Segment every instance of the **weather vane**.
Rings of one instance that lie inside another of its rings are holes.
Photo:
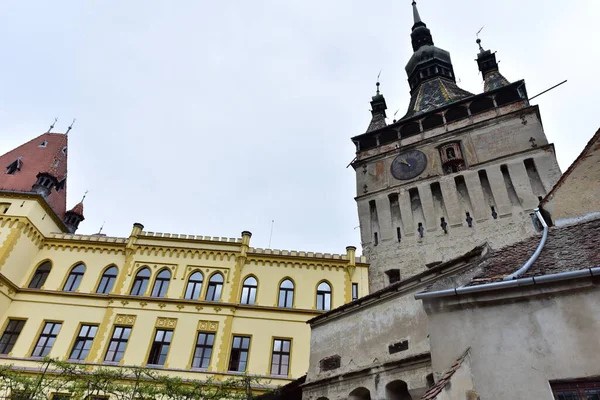
[[[58,120],[58,119],[59,118],[55,117],[54,121],[50,126],[47,132],[45,133],[50,133],[53,128],[54,130],[55,125]]]
[[[71,124],[67,129],[66,133],[68,136],[68,134],[72,128],[76,120],[75,118],[74,118]]]

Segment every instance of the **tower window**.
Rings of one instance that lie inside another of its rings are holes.
[[[450,174],[455,173],[461,171],[465,169],[465,163],[462,154],[460,144],[459,142],[452,142],[444,145],[439,148],[442,165],[443,170],[445,174]]]
[[[385,271],[386,276],[387,275],[389,282],[389,284],[392,284],[400,281],[400,270],[398,269],[392,269]]]

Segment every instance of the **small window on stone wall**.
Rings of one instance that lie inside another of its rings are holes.
[[[389,284],[392,284],[400,281],[400,270],[398,269],[392,269],[385,271],[385,273],[388,277],[389,281]]]
[[[319,363],[319,367],[321,372],[333,370],[341,367],[341,357],[338,355],[334,355],[320,360]]]
[[[7,213],[9,209],[11,204],[9,203],[0,203],[0,212],[1,214],[5,214]]]

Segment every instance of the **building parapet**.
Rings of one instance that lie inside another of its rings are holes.
[[[120,243],[124,244],[127,243],[127,238],[106,236],[100,235],[85,235],[81,234],[59,233],[51,233],[48,239],[60,239],[85,241],[96,242],[116,243]]]
[[[195,235],[177,234],[166,233],[158,232],[142,231],[139,236],[159,238],[184,239],[191,240],[214,241],[232,243],[242,243],[242,239],[240,238],[216,237]]]

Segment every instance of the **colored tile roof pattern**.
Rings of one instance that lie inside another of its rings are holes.
[[[540,255],[530,268],[521,278],[533,277],[564,272],[581,270],[600,266],[600,218],[594,220],[569,226],[549,228],[548,237]],[[524,264],[532,256],[540,241],[541,233],[518,243],[493,251],[478,264],[483,267],[484,272],[474,278],[467,286],[473,286],[500,281],[506,276],[514,272]]]
[[[444,389],[450,381],[455,372],[459,369],[467,355],[469,354],[470,348],[467,349],[461,356],[452,366],[449,370],[445,372],[441,379],[424,394],[421,398],[421,400],[430,400],[435,399],[440,392]]]
[[[36,183],[38,174],[42,172],[49,173],[60,181],[66,178],[67,172],[67,148],[68,136],[60,133],[45,133],[39,136],[1,156],[0,157],[0,166],[6,168],[18,158],[21,163],[20,170],[13,174],[7,174],[5,170],[0,172],[0,190],[5,190],[23,192],[32,192],[32,186]],[[60,218],[63,218],[66,210],[66,180],[65,185],[60,191],[53,190],[46,200]]]
[[[473,94],[458,87],[455,83],[450,80],[444,79],[440,77],[426,81],[421,84],[416,92],[412,94],[407,113],[401,120],[405,119],[445,106],[449,104],[468,97],[473,96]]]
[[[366,132],[369,132],[383,128],[387,126],[387,124],[385,120],[385,116],[382,114],[377,114],[373,115],[372,119],[368,127]]]
[[[484,91],[486,92],[491,91],[510,84],[510,82],[497,70],[486,73],[484,84]]]

